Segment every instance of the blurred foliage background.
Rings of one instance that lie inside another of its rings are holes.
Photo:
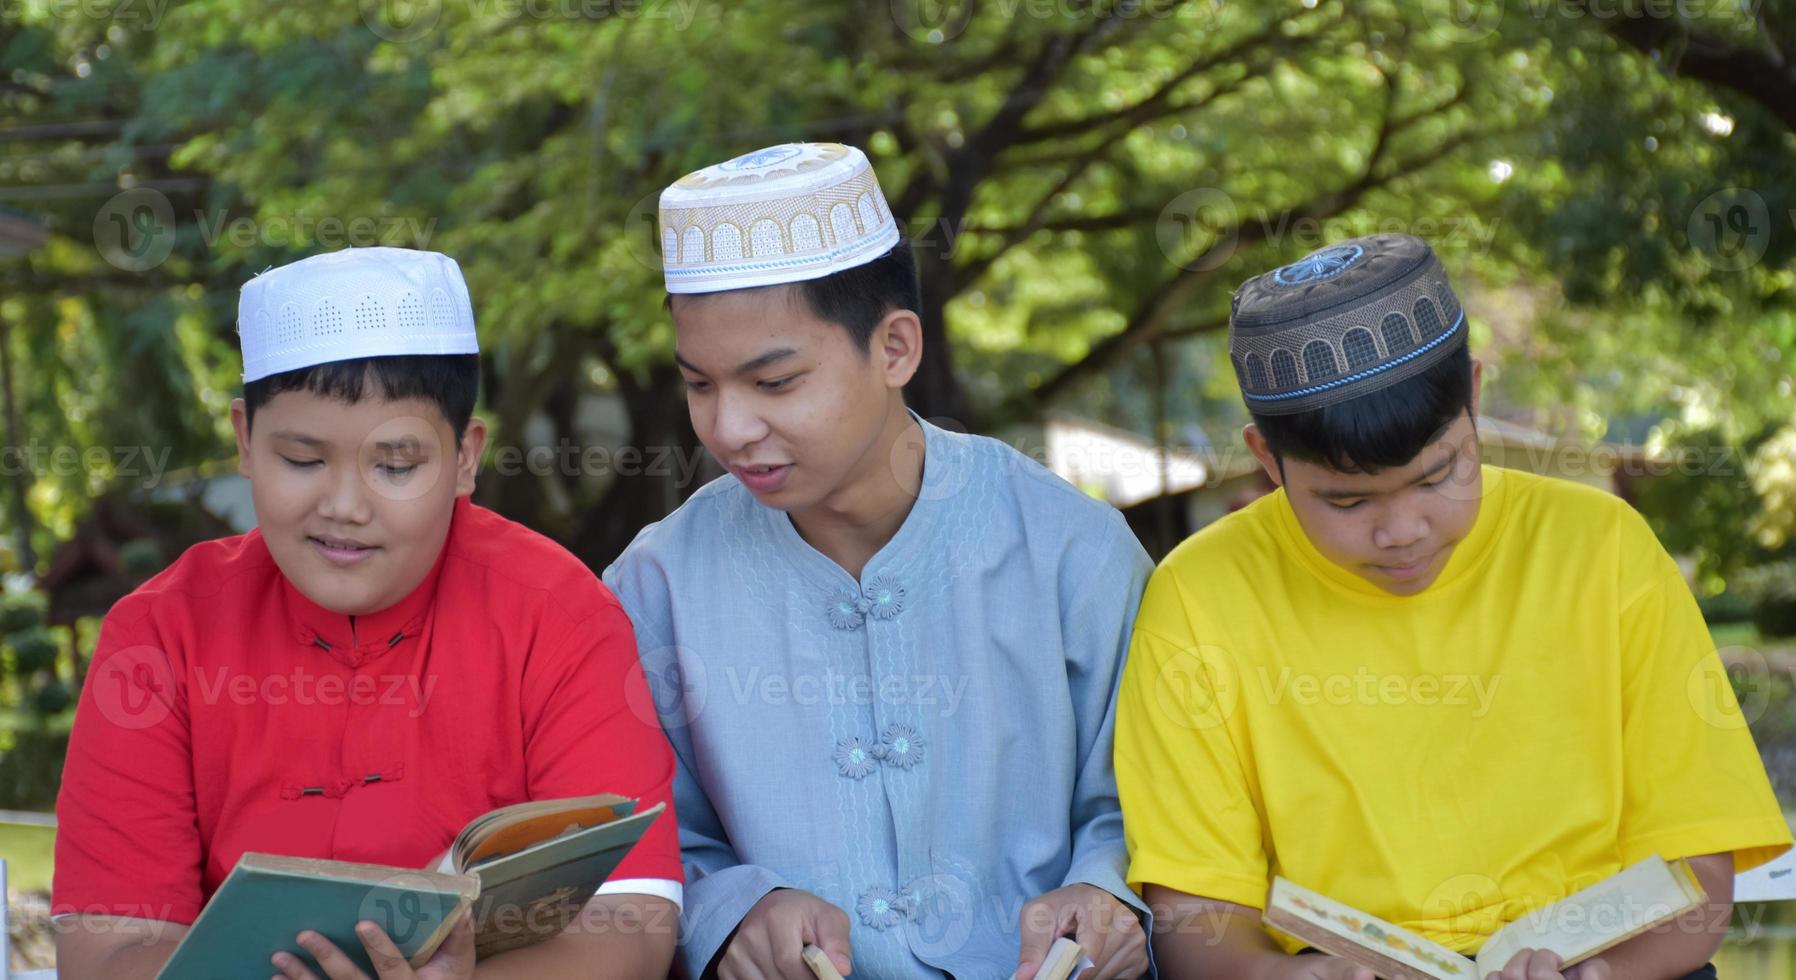
[[[221,0],[7,0],[0,11],[0,566],[14,575],[0,608],[0,751],[26,728],[52,740],[91,646],[95,603],[153,573],[193,540],[228,529],[199,503],[209,483],[235,472],[227,405],[240,389],[234,322],[238,287],[261,269],[350,244],[423,246],[455,255],[467,273],[486,352],[482,410],[500,447],[585,445],[595,399],[610,407],[619,441],[696,460],[661,296],[654,203],[661,188],[688,171],[763,145],[797,139],[846,141],[866,148],[922,264],[927,361],[908,396],[922,415],[1000,434],[1063,412],[1211,453],[1234,446],[1243,417],[1221,340],[1231,291],[1243,278],[1336,239],[1376,231],[1407,231],[1433,241],[1466,297],[1486,378],[1486,412],[1564,440],[1637,446],[1659,462],[1633,497],[1691,574],[1717,625],[1796,633],[1795,603],[1796,408],[1796,4],[1787,0],[1411,0],[828,0],[320,0],[280,5]],[[686,468],[645,466],[626,474],[488,468],[477,499],[562,541],[596,569],[699,484]],[[17,784],[0,797],[42,804],[49,786]]]

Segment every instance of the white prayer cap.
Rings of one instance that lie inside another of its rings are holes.
[[[865,154],[856,148],[834,143],[792,143],[762,149],[687,175],[664,191],[659,201],[665,283],[668,293],[704,293],[816,279],[870,262],[889,251],[900,239],[898,228]]]
[[[330,362],[379,356],[478,354],[475,324],[467,287],[456,260],[436,252],[388,247],[364,247],[317,255],[264,272],[247,282],[241,290],[238,322],[246,383],[276,374]]]

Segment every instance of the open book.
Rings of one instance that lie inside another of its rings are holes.
[[[1502,969],[1516,953],[1527,948],[1556,952],[1567,968],[1703,904],[1707,896],[1686,860],[1669,863],[1654,855],[1609,878],[1517,919],[1488,939],[1474,961],[1407,930],[1279,878],[1274,879],[1262,921],[1323,951],[1369,968],[1385,980],[1479,980]]]
[[[174,980],[207,980],[269,975],[273,953],[286,949],[319,973],[310,956],[295,943],[298,932],[309,929],[324,935],[371,977],[375,972],[353,928],[363,918],[379,923],[414,967],[430,959],[464,911],[472,910],[478,957],[535,944],[565,929],[666,807],[662,803],[637,814],[635,800],[612,795],[521,803],[489,812],[464,827],[439,868],[419,870],[340,861],[245,853],[224,881],[157,976]]]

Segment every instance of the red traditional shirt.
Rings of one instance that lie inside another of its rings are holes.
[[[462,498],[439,561],[412,595],[386,610],[354,618],[326,610],[306,598],[280,572],[258,531],[201,544],[115,605],[106,618],[78,708],[59,798],[52,912],[123,916],[189,923],[246,850],[421,868],[447,848],[465,823],[493,808],[522,801],[614,792],[670,807],[621,865],[612,879],[655,879],[677,895],[682,872],[671,799],[674,764],[640,669],[631,623],[614,597],[583,564],[555,543]]]

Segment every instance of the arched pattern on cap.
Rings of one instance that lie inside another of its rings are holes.
[[[1246,355],[1245,362],[1245,375],[1247,379],[1249,388],[1256,391],[1265,391],[1268,387],[1265,361],[1256,353],[1251,352]]]
[[[823,238],[820,225],[816,218],[808,213],[800,213],[792,220],[790,228],[794,248],[803,251],[812,251],[823,248]]]
[[[734,224],[726,222],[719,224],[712,234],[712,253],[715,261],[740,261],[744,256],[741,230]]]
[[[315,333],[319,335],[335,335],[342,331],[342,314],[338,307],[331,301],[327,299],[320,302],[315,309],[314,314]]]
[[[1431,340],[1440,335],[1443,329],[1443,323],[1434,302],[1425,296],[1416,300],[1413,308],[1416,325],[1424,342]]]
[[[412,333],[422,332],[426,325],[422,301],[416,293],[406,293],[400,299],[397,309],[397,324],[403,332]]]
[[[783,237],[780,226],[774,221],[767,218],[755,221],[750,230],[750,241],[751,255],[758,258],[767,257],[776,257],[783,253],[784,245]]]
[[[1286,390],[1296,387],[1299,382],[1295,360],[1289,350],[1279,349],[1271,355],[1271,364],[1273,387],[1278,390]]]
[[[297,344],[301,338],[301,317],[297,305],[293,303],[287,303],[282,306],[280,312],[280,327],[279,342],[282,346]]]
[[[1339,373],[1338,364],[1333,349],[1325,340],[1313,340],[1304,347],[1303,352],[1306,380],[1311,383],[1332,378]]]
[[[1353,328],[1344,335],[1342,346],[1349,370],[1354,371],[1365,368],[1377,363],[1379,357],[1374,339],[1369,331],[1363,328]]]
[[[1388,356],[1396,356],[1407,352],[1415,346],[1416,342],[1407,319],[1400,313],[1393,312],[1386,315],[1382,322],[1381,328]]]

